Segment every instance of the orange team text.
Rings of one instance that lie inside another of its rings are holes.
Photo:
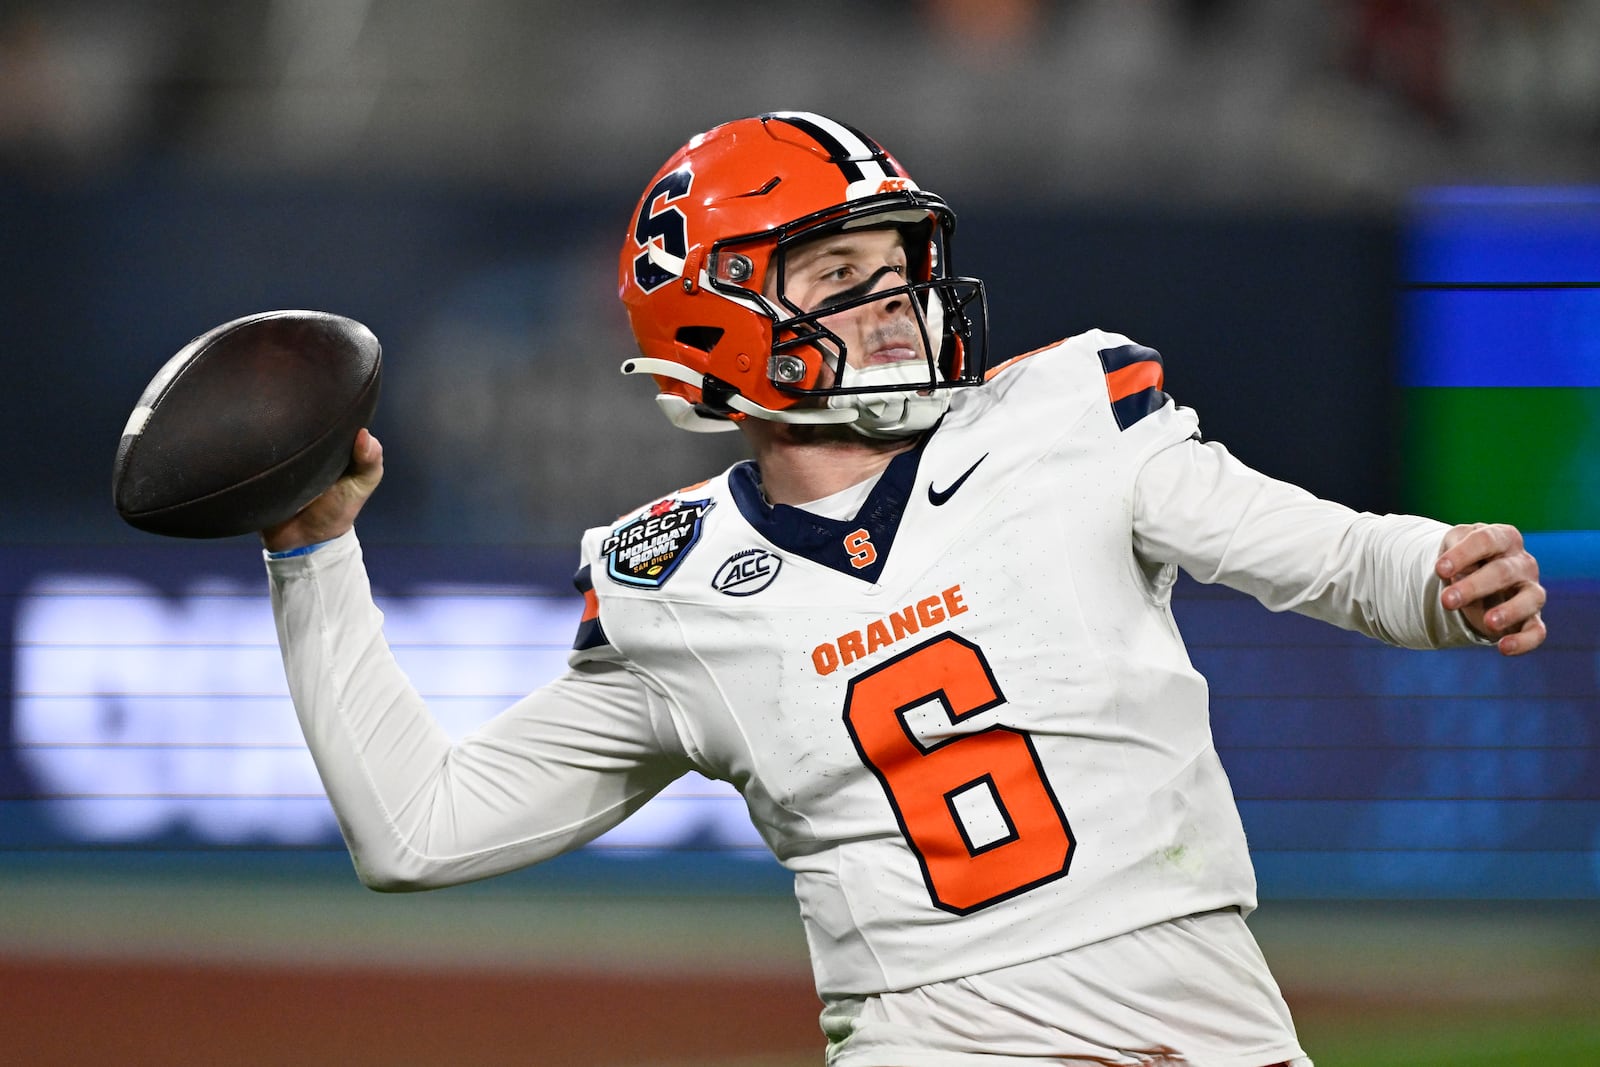
[[[925,597],[883,618],[874,620],[861,629],[849,632],[815,647],[811,654],[813,665],[818,674],[825,675],[918,632],[936,626],[949,618],[968,612],[959,584],[949,587],[938,594]]]

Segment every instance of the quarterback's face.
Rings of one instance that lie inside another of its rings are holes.
[[[784,298],[811,313],[876,292],[904,286],[907,260],[903,239],[897,229],[887,228],[841,232],[801,243],[787,253],[784,272]],[[908,296],[903,292],[819,318],[819,324],[836,334],[845,344],[848,366],[857,368],[925,358],[924,337]],[[833,384],[832,365],[825,367],[820,387]],[[769,283],[769,297],[776,297],[776,278]]]

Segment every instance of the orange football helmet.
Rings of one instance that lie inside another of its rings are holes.
[[[623,363],[623,373],[649,373],[659,386],[657,402],[675,425],[700,432],[732,429],[740,418],[753,417],[783,422],[849,424],[870,437],[900,437],[930,427],[946,409],[952,387],[981,384],[986,360],[985,302],[981,281],[952,275],[949,254],[956,216],[939,196],[921,190],[882,146],[845,124],[808,112],[777,112],[725,123],[697,136],[672,156],[651,180],[636,209],[619,258],[619,290],[642,356]],[[903,284],[860,293],[809,312],[784,297],[784,256],[794,244],[840,229],[896,226],[904,237],[908,262]],[[908,298],[922,332],[925,360],[867,369],[849,367],[844,342],[818,320],[856,306],[897,296]]]

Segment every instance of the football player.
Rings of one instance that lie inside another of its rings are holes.
[[[1209,731],[1206,683],[1191,666],[1168,604],[1176,570],[1401,647],[1481,645],[1520,656],[1545,640],[1538,569],[1515,528],[1358,513],[1253,471],[1199,435],[1197,417],[1164,393],[1161,355],[1121,335],[1094,330],[1001,363],[987,358],[982,283],[955,272],[952,210],[864,133],[817,114],[781,112],[732,122],[695,137],[651,179],[626,229],[618,282],[640,350],[621,370],[653,379],[660,409],[679,428],[743,433],[754,458],[586,534],[577,582],[587,601],[567,672],[452,745],[387,650],[352,523],[381,476],[381,446],[363,432],[348,476],[293,521],[263,533],[280,640],[297,712],[363,881],[381,890],[437,887],[510,871],[575,848],[612,827],[686,770],[732,783],[794,884],[811,953],[831,1067],[946,1067],[1007,1063],[1182,1064],[1247,1067],[1306,1062],[1285,1003],[1245,923],[1257,891],[1240,819]]]

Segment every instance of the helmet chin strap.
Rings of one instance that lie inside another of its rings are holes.
[[[951,402],[951,390],[930,385],[928,364],[920,358],[850,369],[846,370],[851,387],[867,387],[867,391],[828,397],[825,408],[768,409],[735,392],[725,400],[730,408],[747,416],[783,423],[848,425],[861,436],[876,439],[894,439],[918,434],[932,427],[944,414]],[[657,403],[675,426],[700,433],[736,429],[733,421],[701,415],[687,399],[664,393],[657,397]],[[701,374],[678,362],[640,356],[622,364],[624,374],[648,373],[698,386],[704,382]],[[925,344],[943,337],[943,302],[935,291],[927,292],[924,303],[913,301]]]
[[[883,390],[828,397],[827,406],[831,409],[856,412],[856,419],[848,424],[856,432],[869,438],[892,439],[919,433],[933,426],[945,412],[950,403],[951,393],[948,388],[919,391],[905,387],[927,383],[927,365],[920,359],[862,368],[851,368],[849,373],[852,386],[876,386]]]
[[[834,410],[811,408],[775,410],[764,407],[735,392],[725,400],[730,408],[745,415],[769,421],[793,424],[842,424],[854,421],[856,413],[850,410]],[[656,397],[658,405],[673,423],[681,428],[707,432],[735,429],[735,423],[699,415],[688,400],[668,394],[661,394]],[[650,374],[674,379],[697,387],[703,385],[704,377],[691,368],[677,362],[641,356],[625,361],[620,368],[623,374]]]

